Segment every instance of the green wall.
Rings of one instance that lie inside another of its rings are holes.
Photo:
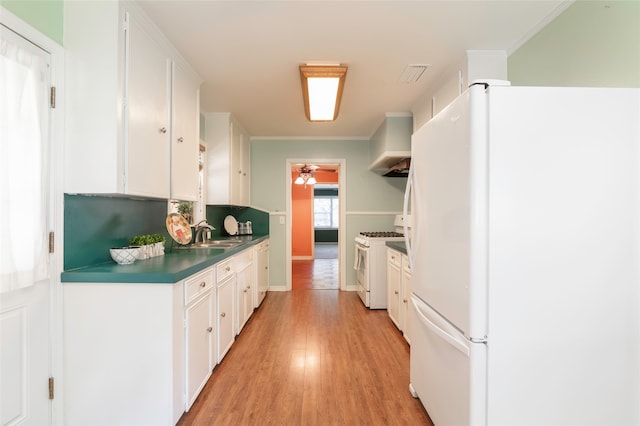
[[[251,205],[277,215],[286,212],[286,189],[290,182],[290,175],[287,171],[287,159],[301,160],[306,159],[338,160],[345,159],[346,165],[345,188],[341,188],[346,200],[345,208],[347,213],[346,224],[346,265],[353,265],[353,239],[360,231],[371,230],[393,230],[393,212],[401,212],[402,208],[406,178],[386,178],[368,170],[369,162],[369,140],[276,140],[253,139],[251,143]],[[270,223],[270,246],[271,286],[284,286],[286,282],[286,226],[280,224],[279,217],[273,217]],[[346,267],[346,285],[355,285],[355,275],[352,268]]]
[[[508,77],[513,85],[544,86],[640,87],[640,1],[587,1],[581,0],[576,2],[508,58]]]
[[[8,10],[59,44],[63,45],[63,0],[46,0],[42,1],[32,0],[0,0],[0,5]]]

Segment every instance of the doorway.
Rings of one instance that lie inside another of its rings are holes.
[[[287,233],[286,237],[287,263],[287,290],[305,288],[343,290],[346,271],[344,265],[344,236],[345,204],[344,183],[345,159],[307,159],[303,160],[287,159],[287,174],[291,176],[287,185]]]

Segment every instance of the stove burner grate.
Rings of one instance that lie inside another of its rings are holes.
[[[365,232],[360,232],[360,234],[366,237],[373,238],[378,238],[399,237],[403,237],[403,234],[398,232],[390,231],[363,231]]]

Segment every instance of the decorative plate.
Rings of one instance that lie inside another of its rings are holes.
[[[190,243],[192,238],[192,232],[191,228],[189,224],[183,216],[177,213],[172,213],[167,216],[166,223],[166,227],[170,235],[176,242],[180,244],[185,245]]]
[[[238,223],[236,219],[236,218],[231,215],[227,215],[224,220],[224,227],[226,231],[229,235],[237,235],[238,233]]]

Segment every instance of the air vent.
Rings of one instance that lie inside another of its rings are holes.
[[[430,66],[431,65],[425,64],[408,64],[405,68],[400,78],[400,82],[405,83],[416,83]]]

